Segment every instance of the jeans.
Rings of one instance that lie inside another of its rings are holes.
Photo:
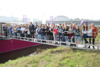
[[[41,39],[44,39],[44,35],[41,35]]]
[[[93,37],[92,45],[93,44],[94,46],[95,42],[95,37]]]
[[[82,42],[84,38],[85,44],[89,42],[87,41],[88,35],[87,34],[83,34],[82,37]]]
[[[13,34],[11,30],[9,34],[12,36]]]
[[[15,32],[13,30],[12,32],[12,36],[15,36]]]
[[[57,41],[57,34],[56,36],[53,32],[54,41]]]
[[[73,37],[72,35],[71,39],[67,39],[70,41],[68,42],[73,42],[74,35]]]
[[[89,40],[89,44],[91,44],[91,40],[92,36],[88,36]]]
[[[50,39],[50,35],[47,35],[48,39],[49,41]]]
[[[39,34],[37,34],[36,37],[36,39],[41,39],[41,35]],[[38,42],[41,42],[41,40],[38,40]]]
[[[34,32],[30,32],[30,38],[33,38],[34,36]]]
[[[62,41],[65,41],[65,37],[63,33],[62,34]]]
[[[48,36],[46,34],[44,37],[44,40],[48,40]]]
[[[25,37],[25,33],[23,31],[21,34],[21,37]]]
[[[6,31],[4,31],[4,35],[7,37],[8,36],[8,32]]]
[[[38,34],[36,34],[36,39],[38,39]]]
[[[21,37],[21,34],[19,33],[16,34],[18,35],[16,36]]]
[[[66,43],[68,40],[68,36],[64,36],[65,38]]]
[[[53,37],[53,35],[50,35],[49,39],[50,37],[50,41],[51,40],[55,39]]]
[[[27,33],[24,33],[24,37],[28,36],[27,35]]]
[[[59,41],[62,41],[63,36],[62,33],[59,33]]]
[[[80,43],[81,39],[81,36],[75,36],[75,42],[79,41]]]

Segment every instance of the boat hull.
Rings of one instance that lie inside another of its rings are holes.
[[[4,53],[7,52],[21,49],[30,47],[38,45],[42,45],[41,44],[32,42],[24,41],[15,39],[11,39],[9,40],[0,40],[0,53]]]

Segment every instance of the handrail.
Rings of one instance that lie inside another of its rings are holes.
[[[100,50],[100,45],[96,45],[86,44],[82,44],[69,42],[58,41],[48,40],[40,39],[32,38],[22,37],[14,36],[10,36],[10,38],[15,39],[26,41],[38,43],[43,44],[49,45],[58,46],[69,47],[79,49],[92,49],[87,47],[89,46],[92,47],[93,46],[97,48],[93,50]]]

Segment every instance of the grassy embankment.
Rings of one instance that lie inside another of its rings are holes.
[[[85,50],[80,50],[68,48],[63,47],[59,47],[54,49],[49,49],[39,54],[25,57],[22,57],[15,60],[9,61],[3,64],[0,64],[0,67],[100,67],[100,53],[99,51]],[[99,41],[100,43],[100,32],[98,36],[96,39],[96,41]]]
[[[79,50],[68,48],[63,47],[59,47],[54,49],[49,49],[39,54],[25,57],[22,57],[15,60],[9,61],[3,64],[0,64],[0,67],[100,67],[100,53],[99,51],[83,50]]]

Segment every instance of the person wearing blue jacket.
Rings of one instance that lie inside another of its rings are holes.
[[[13,29],[11,25],[9,28],[10,35],[12,36],[13,35],[12,31],[13,33]]]
[[[44,39],[44,26],[43,24],[41,30],[40,28],[41,39]]]

